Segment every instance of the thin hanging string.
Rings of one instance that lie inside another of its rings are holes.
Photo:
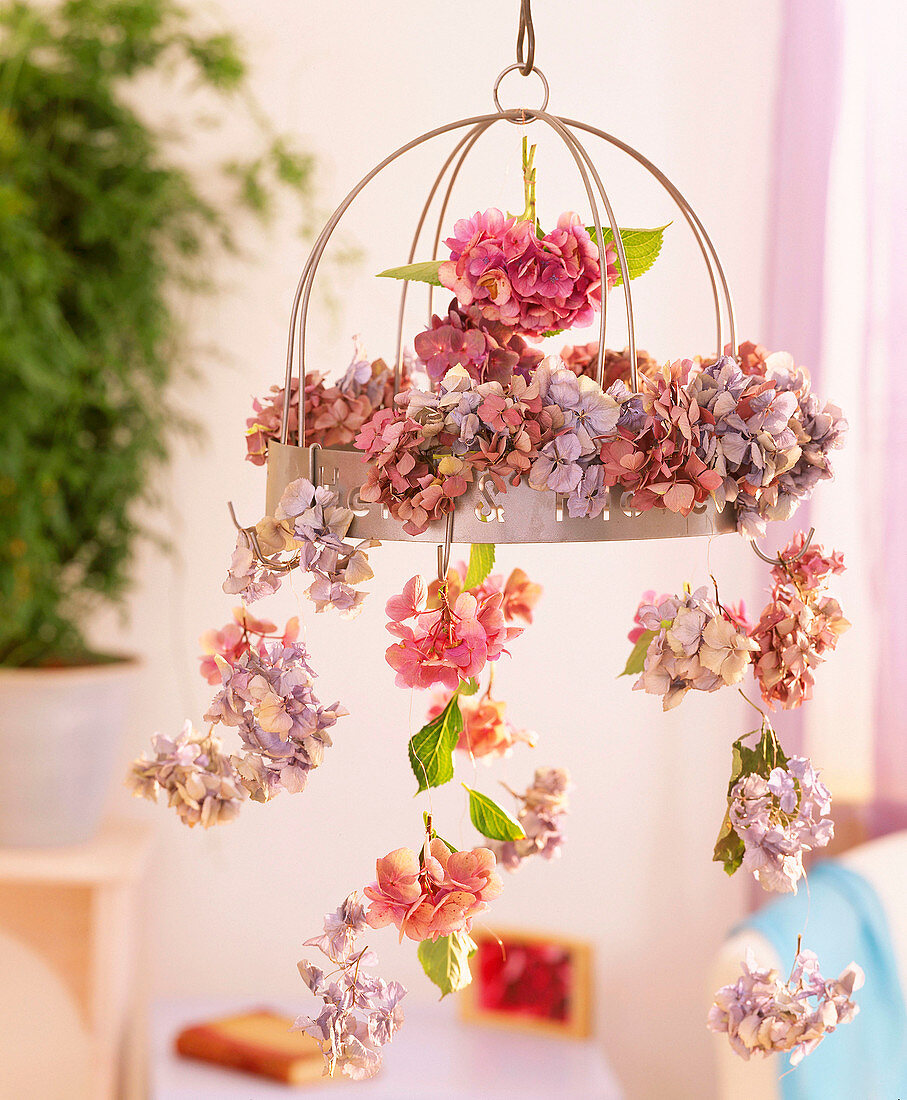
[[[534,71],[535,43],[535,35],[531,12],[530,0],[521,0],[519,24],[516,47],[516,55],[520,73],[524,76],[528,76]]]

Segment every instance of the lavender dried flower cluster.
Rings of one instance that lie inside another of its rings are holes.
[[[334,967],[328,972],[304,958],[298,965],[299,973],[310,991],[322,1001],[323,1008],[317,1017],[299,1016],[292,1027],[315,1038],[321,1047],[325,1062],[324,1074],[332,1077],[337,1069],[354,1080],[370,1078],[379,1071],[382,1061],[381,1048],[391,1041],[405,1019],[401,1002],[407,991],[398,981],[389,982],[366,971],[378,963],[377,955],[367,947],[359,947],[359,938],[368,928],[365,906],[354,890],[336,911],[325,916],[323,935],[307,940],[304,946],[317,948]]]
[[[568,770],[560,768],[547,767],[536,769],[532,785],[521,795],[511,792],[521,805],[517,818],[525,834],[524,838],[514,841],[488,841],[489,846],[495,854],[498,863],[510,871],[516,871],[527,858],[538,854],[547,860],[560,855],[565,841],[565,818],[569,810],[568,792],[572,786]]]
[[[665,711],[677,706],[690,689],[712,692],[723,686],[735,684],[742,679],[758,647],[735,618],[708,596],[708,589],[701,587],[695,591],[668,598],[658,605],[642,605],[638,610],[638,619],[644,629],[653,633],[646,652],[642,673],[634,684],[634,689],[662,696]]]
[[[819,482],[833,478],[831,452],[843,447],[848,425],[840,408],[829,402],[822,403],[812,391],[809,373],[805,368],[796,366],[791,355],[785,352],[770,353],[761,345],[746,342],[738,347],[738,358],[743,369],[749,374],[761,375],[773,383],[777,391],[791,393],[797,400],[789,425],[795,431],[798,456],[773,483],[766,487],[755,500],[742,499],[743,515],[738,506],[738,523],[744,532],[758,535],[764,533],[766,520],[788,520],[802,501],[809,498]]]
[[[267,644],[264,653],[248,650],[232,664],[219,656],[215,658],[221,674],[222,688],[215,696],[205,716],[206,720],[235,727],[246,749],[242,756],[233,757],[233,763],[241,782],[255,801],[267,801],[281,790],[300,793],[305,787],[309,772],[322,763],[325,749],[332,744],[329,731],[339,717],[349,713],[337,703],[325,708],[313,691],[314,676],[307,650],[300,642],[284,644]]]
[[[340,506],[337,494],[325,486],[316,487],[307,479],[299,478],[286,487],[273,517],[265,517],[256,526],[256,535],[262,551],[272,563],[280,563],[280,569],[269,568],[255,557],[247,534],[240,532],[223,588],[227,594],[239,594],[246,604],[277,591],[286,567],[299,567],[314,578],[305,593],[320,613],[331,606],[347,618],[357,615],[366,594],[356,587],[375,576],[368,560],[367,550],[379,544],[374,539],[352,544],[344,540],[353,519],[352,510]]]
[[[784,983],[775,969],[759,968],[750,950],[742,966],[742,973],[735,983],[718,989],[708,1017],[709,1030],[726,1034],[733,1050],[747,1062],[753,1056],[764,1057],[776,1052],[790,1052],[790,1065],[796,1066],[839,1026],[851,1021],[860,1009],[852,1000],[853,992],[862,986],[864,978],[861,968],[853,962],[835,979],[827,980],[821,975],[817,958],[813,951],[798,951],[790,979]]]
[[[803,853],[827,845],[834,835],[834,826],[829,814],[831,810],[831,794],[819,778],[809,759],[804,757],[790,757],[785,766],[773,768],[768,777],[757,773],[748,774],[737,781],[730,794],[729,816],[732,827],[745,845],[741,868],[751,872],[766,890],[784,893],[797,891],[799,880],[804,876]]]
[[[149,759],[144,754],[132,763],[125,782],[135,796],[156,801],[161,790],[167,793],[167,805],[174,808],[182,822],[191,827],[199,824],[206,828],[234,820],[247,793],[239,781],[229,757],[223,754],[220,741],[210,733],[202,736],[188,720],[179,734],[172,739],[156,733],[152,738],[153,758]]]

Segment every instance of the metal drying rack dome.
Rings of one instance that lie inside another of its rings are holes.
[[[732,296],[716,248],[695,211],[667,176],[632,146],[589,124],[547,112],[550,85],[542,72],[533,65],[534,39],[528,0],[522,2],[516,61],[499,75],[492,90],[496,111],[452,122],[420,135],[393,152],[361,179],[338,206],[320,233],[301,275],[291,310],[285,381],[285,403],[279,442],[269,444],[266,511],[272,516],[285,487],[300,476],[331,487],[355,515],[349,534],[351,538],[445,543],[445,560],[456,528],[457,542],[510,544],[639,540],[725,533],[737,529],[734,505],[719,508],[712,499],[698,505],[686,517],[659,508],[639,513],[628,504],[626,491],[614,486],[601,516],[571,519],[561,496],[552,491],[538,491],[523,483],[501,494],[488,474],[480,475],[445,518],[432,522],[422,534],[408,535],[383,505],[363,502],[358,494],[368,470],[362,453],[354,449],[306,446],[304,396],[306,327],[316,269],[337,225],[357,196],[383,169],[408,152],[435,138],[465,130],[437,173],[418,220],[409,253],[410,264],[414,259],[434,201],[443,186],[431,256],[436,256],[454,184],[472,149],[484,133],[500,122],[522,126],[535,121],[544,123],[561,139],[574,160],[586,193],[598,242],[603,240],[600,202],[612,233],[621,271],[628,271],[624,246],[608,194],[601,177],[578,133],[595,136],[622,151],[648,171],[669,194],[690,227],[706,265],[713,295],[716,320],[716,355],[720,357],[726,344],[736,348],[736,325]],[[503,79],[513,71],[540,78],[544,94],[541,107],[504,109],[498,94]],[[635,329],[630,278],[621,280],[626,311],[632,391],[638,391]],[[403,332],[408,283],[402,286],[397,329],[394,392],[399,388],[403,358]],[[289,402],[295,366],[301,396],[297,439],[289,439]],[[602,295],[599,348],[606,348],[607,293]],[[604,355],[599,355],[597,380],[601,385]],[[428,314],[432,318],[433,288],[429,287]],[[524,60],[523,45],[528,37],[528,55]]]

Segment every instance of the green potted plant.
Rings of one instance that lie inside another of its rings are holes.
[[[311,194],[312,158],[295,152],[268,128],[245,94],[246,68],[239,45],[231,34],[202,35],[193,29],[187,10],[168,0],[64,0],[53,5],[0,0],[0,375],[4,416],[0,469],[0,844],[72,843],[92,835],[98,825],[135,660],[91,651],[84,632],[87,617],[98,602],[122,601],[141,528],[134,505],[149,494],[152,473],[167,457],[168,434],[184,424],[168,403],[168,385],[180,365],[181,334],[171,306],[174,287],[194,292],[212,289],[201,268],[218,249],[232,248],[227,209],[209,201],[179,161],[173,135],[160,133],[133,105],[129,92],[136,79],[165,75],[212,93],[224,107],[249,110],[262,139],[259,156],[220,168],[236,185],[236,201],[261,218],[277,188],[290,188],[307,207]]]

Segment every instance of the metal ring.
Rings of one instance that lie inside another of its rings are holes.
[[[494,83],[493,92],[493,98],[497,111],[503,115],[507,114],[500,101],[498,91],[503,78],[512,71],[522,71],[521,67],[517,62],[510,65],[501,72]],[[544,98],[540,107],[536,109],[522,109],[531,116],[533,110],[545,111],[548,105],[550,92],[548,81],[543,72],[535,66],[531,71],[540,78],[544,91]],[[530,116],[523,119],[508,119],[520,125],[533,120]]]

